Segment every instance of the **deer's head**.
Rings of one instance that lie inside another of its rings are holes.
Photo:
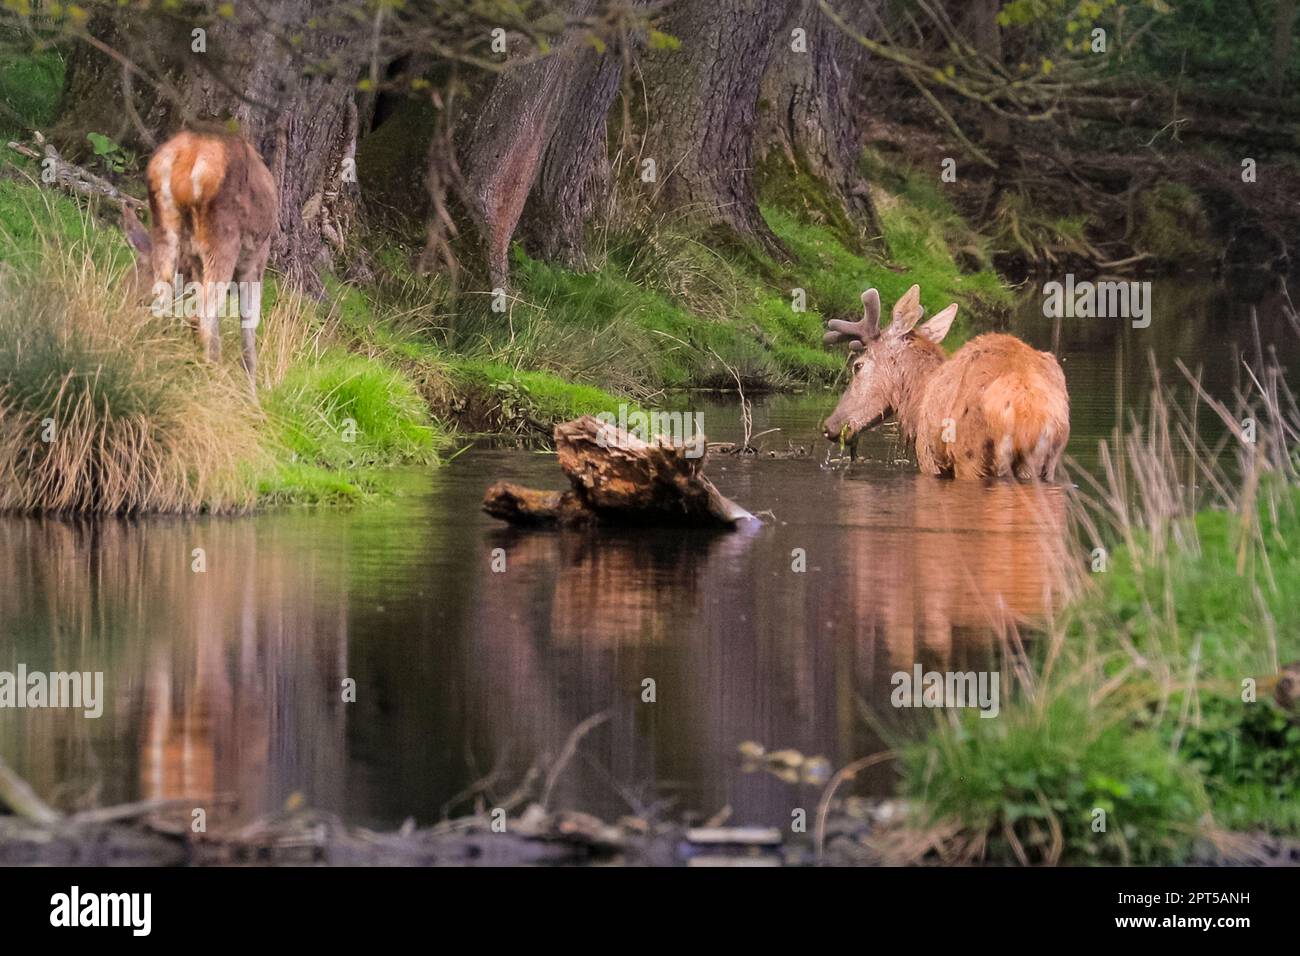
[[[850,349],[851,380],[835,409],[822,427],[829,440],[850,440],[862,431],[876,426],[898,411],[910,399],[916,399],[925,380],[933,369],[943,361],[944,355],[938,344],[947,334],[957,314],[958,305],[952,304],[922,326],[916,327],[924,313],[919,300],[919,285],[913,285],[894,306],[891,324],[882,331],[880,325],[881,299],[876,288],[868,289],[862,296],[864,312],[861,321],[830,320],[824,342],[832,345],[847,343]]]

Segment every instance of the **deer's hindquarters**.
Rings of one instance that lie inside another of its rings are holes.
[[[251,379],[255,371],[255,348],[252,332],[260,321],[260,287],[278,217],[278,196],[273,177],[253,147],[241,137],[181,132],[167,141],[152,156],[147,168],[149,202],[153,221],[147,250],[154,284],[171,285],[176,274],[201,285],[200,315],[195,329],[210,360],[220,358],[220,318],[228,303],[228,293],[235,279],[240,283],[240,313],[244,365]]]
[[[951,475],[958,478],[1005,477],[1052,480],[1069,436],[1069,402],[1063,373],[1054,357],[1006,336],[988,336],[995,341],[976,340],[940,368],[929,382],[916,433],[916,451],[920,468],[931,473]]]

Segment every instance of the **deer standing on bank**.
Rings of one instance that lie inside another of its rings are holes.
[[[122,212],[128,238],[143,258],[144,273],[152,278],[155,297],[172,286],[174,276],[183,274],[201,286],[200,303],[196,331],[207,358],[214,363],[221,359],[220,318],[233,282],[239,283],[239,308],[243,365],[256,391],[256,330],[260,320],[262,279],[278,220],[279,197],[274,178],[253,146],[241,136],[183,131],[170,138],[153,153],[146,170],[151,226],[147,232],[127,206]]]
[[[953,303],[918,328],[922,314],[919,286],[913,285],[894,307],[890,327],[880,330],[880,294],[873,288],[863,294],[864,315],[861,321],[830,320],[825,338],[827,344],[849,343],[853,379],[823,427],[828,440],[848,440],[895,414],[905,439],[913,445],[922,472],[961,479],[1011,476],[1020,480],[1053,480],[1069,436],[1069,401],[1064,375],[1056,358],[1006,334],[985,334],[972,339],[949,358],[939,345],[954,321],[959,307]]]

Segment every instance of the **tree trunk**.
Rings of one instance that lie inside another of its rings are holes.
[[[699,435],[698,457],[691,445],[674,445],[665,441],[647,442],[591,415],[556,425],[554,431],[558,462],[573,487],[568,492],[538,491],[499,481],[488,489],[482,506],[488,514],[515,524],[551,524],[576,525],[599,521],[608,523],[731,527],[754,518],[750,513],[723,496],[704,475],[703,435]]]
[[[996,19],[1000,6],[1000,0],[973,0],[964,8],[965,15],[960,28],[970,39],[972,47],[1001,64],[1003,56],[1000,28]],[[1007,117],[985,110],[982,121],[983,141],[994,147],[1006,144],[1011,136]]]
[[[564,38],[554,55],[502,72],[485,99],[475,104],[478,116],[461,150],[460,167],[464,174],[464,198],[480,240],[490,282],[495,287],[505,287],[508,281],[508,249],[543,161],[543,156],[558,127],[598,119],[603,126],[604,114],[593,109],[571,115],[572,93],[587,88],[584,71],[591,65],[577,29]],[[595,0],[574,0],[570,12],[573,19],[588,15]],[[586,139],[593,131],[579,131],[577,139]]]
[[[786,182],[809,178],[817,182],[799,193],[806,212],[835,226],[859,250],[880,238],[882,232],[867,184],[859,172],[865,104],[854,103],[853,96],[865,74],[869,58],[865,48],[824,16],[816,0],[795,0],[762,84],[758,145],[760,174]],[[851,4],[842,14],[852,29],[867,33],[876,5],[873,0]]]
[[[610,179],[607,133],[607,117],[622,78],[622,61],[616,53],[582,52],[562,108],[562,119],[551,138],[541,162],[540,171],[527,202],[523,227],[523,238],[529,250],[543,259],[581,269],[587,265],[586,230],[593,214],[608,194]]]
[[[1296,0],[1277,0],[1277,5],[1274,23],[1274,33],[1271,68],[1271,92],[1279,97],[1283,94],[1293,46],[1293,32],[1296,20],[1297,6]]]
[[[759,89],[786,15],[787,0],[715,0],[709,3],[684,3],[673,7],[663,30],[680,41],[680,48],[653,50],[643,58],[643,71],[649,102],[646,145],[641,160],[654,160],[658,205],[667,210],[683,212],[696,221],[722,227],[741,237],[757,240],[770,252],[783,256],[783,248],[760,215],[754,186],[753,165]]]
[[[271,0],[256,11],[241,4],[233,19],[217,18],[205,27],[202,52],[187,32],[159,45],[160,21],[128,11],[100,24],[94,35],[138,64],[162,86],[156,91],[140,76],[131,80],[132,96],[126,97],[121,64],[96,50],[80,46],[71,59],[59,124],[69,129],[92,116],[129,117],[134,110],[144,130],[118,120],[115,126],[135,147],[147,150],[183,126],[236,125],[259,150],[276,179],[280,194],[279,231],[272,248],[272,264],[290,283],[314,291],[320,287],[318,270],[331,264],[331,251],[342,251],[358,196],[352,164],[358,125],[354,94],[359,60],[352,56],[351,38],[303,29],[315,9],[312,0]],[[284,38],[299,32],[304,40],[294,51],[284,43]],[[158,48],[172,50],[171,60],[158,60]]]

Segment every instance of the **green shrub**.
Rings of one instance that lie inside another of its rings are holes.
[[[1020,702],[988,720],[967,711],[954,724],[944,723],[922,741],[903,748],[904,794],[922,806],[926,824],[955,819],[989,862],[1150,864],[1183,862],[1190,854],[1201,819],[1209,805],[1198,773],[1173,753],[1156,732],[1134,729],[1127,719],[1088,707],[1078,693],[1060,687],[1040,708]]]

